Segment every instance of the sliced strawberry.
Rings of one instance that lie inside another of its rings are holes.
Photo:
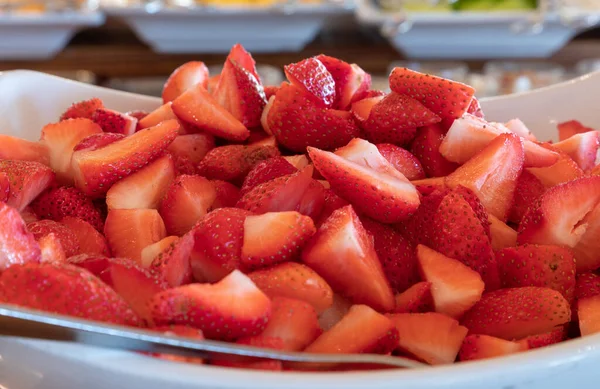
[[[350,301],[337,294],[333,294],[332,304],[325,310],[319,315],[319,323],[321,328],[325,331],[327,331],[332,328],[345,317],[348,312],[353,305]]]
[[[40,219],[33,211],[31,207],[29,206],[24,209],[24,210],[20,212],[20,215],[23,220],[27,224],[35,221],[39,221]]]
[[[264,86],[265,98],[266,96],[267,101],[269,101],[271,97],[275,95],[279,89],[279,86],[267,85],[268,86]]]
[[[241,209],[233,208],[221,208],[211,212],[202,218],[192,230],[195,242],[191,257],[191,262],[194,278],[200,282],[217,282],[234,270],[239,268],[244,234],[244,220],[253,213]]]
[[[563,122],[557,125],[559,137],[559,141],[563,141],[575,135],[585,133],[590,131],[594,131],[594,129],[585,126],[580,122],[576,120],[569,121]]]
[[[599,147],[599,138],[600,134],[596,131],[592,131],[574,135],[560,142],[553,144],[554,147],[564,152],[572,158],[579,166],[582,170],[587,171],[593,169],[596,164],[596,159]]]
[[[112,285],[112,280],[109,269],[111,259],[107,257],[101,255],[93,254],[95,255],[83,254],[78,255],[67,258],[67,263],[84,269],[100,279],[108,285]]]
[[[299,170],[282,157],[273,157],[255,164],[245,177],[241,190],[242,195],[258,185],[279,177],[292,174]]]
[[[417,255],[420,271],[423,279],[431,284],[431,292],[433,299],[436,312],[442,313],[454,318],[460,318],[463,314],[477,303],[481,297],[485,288],[485,284],[479,274],[459,261],[445,256],[423,245],[417,246]]]
[[[39,245],[36,241],[35,237],[28,231],[25,224],[18,211],[4,203],[0,202],[0,220],[3,220],[0,224],[0,274],[9,267],[16,264],[23,264],[29,262],[39,262],[41,259],[41,253]]]
[[[374,106],[384,99],[385,96],[376,96],[373,97],[362,99],[353,103],[351,107],[351,112],[354,118],[357,122],[360,127],[364,128],[367,121]]]
[[[164,221],[167,231],[171,235],[181,236],[192,229],[198,220],[208,213],[216,197],[216,191],[213,184],[207,179],[201,176],[181,175],[174,180],[169,186],[158,208],[160,214]]]
[[[101,99],[97,98],[93,98],[91,99],[77,102],[72,105],[60,116],[60,121],[64,120],[80,118],[84,118],[91,119],[93,114],[97,109],[104,108],[104,105]]]
[[[513,247],[517,245],[517,231],[516,231],[505,223],[500,220],[492,215],[488,215],[490,223],[490,232],[491,236],[490,240],[493,250],[497,251],[508,247]]]
[[[66,216],[61,219],[60,223],[68,227],[75,235],[79,244],[79,253],[84,254],[110,256],[110,250],[106,238],[96,229],[89,223],[82,219],[70,216]]]
[[[396,225],[400,232],[411,242],[415,245],[419,244],[432,245],[433,239],[438,233],[433,227],[435,219],[437,218],[436,214],[440,205],[444,199],[451,191],[446,188],[440,190],[436,190],[421,199],[421,204],[414,214],[404,222]]]
[[[39,142],[32,142],[19,138],[7,135],[0,134],[0,159],[5,160],[16,160],[38,162],[49,166],[49,152],[48,147],[45,143]]]
[[[268,146],[226,145],[215,148],[208,152],[199,164],[198,169],[199,174],[210,179],[215,179],[241,184],[248,173],[258,162],[281,155],[277,147]]]
[[[463,361],[484,359],[504,356],[527,350],[528,348],[527,344],[510,341],[486,335],[468,335],[465,339],[459,353],[459,359]]]
[[[233,45],[229,53],[228,57],[237,62],[242,68],[251,73],[260,83],[260,77],[257,71],[256,67],[256,63],[252,56],[240,43]]]
[[[295,210],[302,214],[311,217],[314,221],[319,219],[325,204],[325,196],[326,186],[323,185],[324,182],[328,185],[327,181],[321,181],[312,180],[299,202]]]
[[[443,138],[443,132],[440,126],[436,125],[432,125],[423,128],[419,130],[410,148],[411,153],[420,161],[425,172],[428,177],[441,177],[446,176],[453,172],[459,165],[449,161],[443,157],[439,151]]]
[[[425,179],[426,175],[421,164],[417,158],[407,150],[395,145],[383,143],[376,145],[380,154],[408,179],[412,181],[415,180]]]
[[[95,151],[78,151],[73,154],[73,168],[75,179],[75,185],[87,195],[95,198],[103,196],[115,182],[139,170],[159,156],[177,136],[179,126],[176,121],[166,121],[154,127],[143,130]]]
[[[505,123],[504,126],[510,131],[520,136],[526,140],[537,142],[537,138],[533,135],[525,124],[519,119],[515,118]]]
[[[99,126],[101,127],[104,132],[121,134],[128,136],[136,132],[138,121],[136,118],[123,113],[105,108],[101,108],[96,110],[92,116],[92,120]]]
[[[600,316],[599,312],[600,306],[600,296],[597,295],[592,297],[588,297],[577,301],[577,314],[581,336],[586,336],[598,333],[600,332]]]
[[[277,142],[274,136],[270,135],[261,129],[251,131],[251,135],[246,142],[248,145],[257,146],[269,146],[278,147]]]
[[[549,188],[559,184],[571,181],[584,176],[584,172],[574,160],[565,153],[549,145],[545,145],[543,146],[558,152],[559,156],[557,162],[549,166],[537,168],[533,167],[526,169],[533,175],[547,188]]]
[[[190,262],[191,256],[195,241],[193,233],[188,233],[170,245],[167,249],[156,256],[149,267],[172,287],[175,287],[193,282],[193,276]]]
[[[344,110],[348,108],[355,96],[360,96],[371,88],[371,76],[362,69],[357,64],[350,64],[339,59],[321,54],[315,57],[320,61],[330,73],[335,82],[336,96],[334,108]]]
[[[527,170],[523,170],[519,177],[518,177],[512,205],[509,214],[508,220],[518,224],[520,223],[528,208],[533,205],[538,198],[545,192],[546,188],[538,178]]]
[[[71,229],[60,223],[50,220],[41,220],[36,222],[30,223],[26,227],[38,241],[43,237],[52,233],[53,233],[60,243],[67,257],[70,257],[79,253],[79,242],[77,237]]]
[[[373,106],[368,118],[363,124],[363,128],[367,139],[374,143],[390,143],[398,145],[408,145],[414,138],[417,131],[417,127],[422,127],[439,123],[441,119],[436,115],[416,100],[408,96],[395,93],[390,93],[379,102]]]
[[[387,316],[394,322],[399,334],[399,349],[423,361],[432,365],[446,364],[453,363],[457,356],[464,339],[467,335],[468,329],[462,326],[455,320],[441,313],[414,313],[392,314]]]
[[[275,95],[279,89],[278,87],[277,90],[273,92],[273,94],[269,96],[267,96],[267,102],[264,108],[263,109],[260,120],[261,126],[264,132],[268,135],[272,136],[274,134],[273,133],[269,127],[269,122],[268,118],[270,111],[270,110],[274,103],[275,99]]]
[[[282,157],[285,159],[298,170],[302,170],[303,169],[310,164],[310,162],[306,154],[301,154],[297,155],[287,156]]]
[[[191,284],[167,290],[154,296],[151,305],[152,318],[157,325],[176,324],[188,325],[201,329],[207,338],[212,339],[232,340],[245,336],[251,336],[256,335],[263,331],[266,326],[271,313],[271,302],[268,297],[255,286],[250,279],[237,270],[215,284]]]
[[[233,360],[220,360],[218,359],[211,361],[211,365],[225,367],[257,370],[274,371],[283,371],[283,364],[281,361],[257,358],[248,358],[240,357]],[[251,346],[263,349],[283,350],[284,346],[283,340],[279,338],[257,336],[255,337],[248,337],[242,338],[235,342],[236,343],[242,345]]]
[[[94,203],[79,190],[73,187],[61,187],[54,189],[50,189],[39,196],[31,204],[31,208],[40,218],[61,221],[64,217],[71,216],[83,220],[91,224],[97,231],[102,231],[104,226],[104,221],[99,210],[95,207]]]
[[[582,300],[599,295],[600,295],[600,276],[594,273],[583,273],[577,275],[576,288],[576,300]]]
[[[527,347],[528,349],[532,349],[544,347],[557,343],[561,342],[567,339],[567,335],[566,326],[560,326],[550,331],[542,334],[529,336],[519,341],[519,343],[523,344],[523,347]]]
[[[73,149],[73,151],[93,151],[99,149],[126,137],[122,134],[112,133],[107,133],[103,132],[90,135],[82,139]]]
[[[7,174],[3,172],[0,172],[0,202],[5,202],[8,200],[10,192],[10,184],[9,179]]]
[[[164,223],[157,210],[143,209],[133,209],[131,210],[111,210],[108,215],[105,224],[104,232],[110,248],[114,256],[126,258],[139,262],[141,261],[141,252],[145,247],[166,237],[166,231]]]
[[[174,159],[182,158],[191,161],[195,166],[205,157],[207,153],[215,147],[215,141],[213,135],[202,133],[193,134],[180,135],[171,143],[167,149]]]
[[[125,114],[135,118],[138,120],[136,128],[136,132],[142,129],[140,125],[139,121],[146,117],[149,113],[149,112],[141,110],[133,110],[125,113]]]
[[[196,85],[174,100],[171,107],[176,116],[184,122],[194,126],[215,136],[232,141],[244,141],[250,134],[247,128],[237,119],[223,107],[219,105],[216,99],[205,89],[200,85]]]
[[[172,109],[172,103],[163,104],[163,105],[151,112],[138,122],[139,126],[143,129],[153,127],[165,121],[178,119]]]
[[[163,326],[150,328],[150,330],[160,332],[164,336],[176,336],[189,338],[193,338],[197,340],[204,340],[205,338],[201,330],[187,326],[175,325],[171,325],[169,326]],[[154,357],[170,361],[191,363],[198,364],[203,364],[204,362],[203,358],[191,357],[169,354],[153,353],[151,355]]]
[[[177,242],[180,238],[176,236],[168,236],[164,238],[143,248],[141,253],[141,257],[140,264],[144,267],[149,268],[155,258],[159,256],[162,253],[166,251]]]
[[[446,185],[451,188],[455,188],[459,185],[465,186],[474,192],[486,208],[488,212],[502,220],[506,220],[511,206],[517,179],[521,173],[523,166],[524,155],[522,139],[513,134],[503,134],[494,139],[488,146],[446,178]]]
[[[297,152],[305,152],[307,146],[311,146],[329,150],[345,145],[352,139],[358,136],[360,131],[353,119],[351,112],[322,108],[312,101],[301,88],[294,85],[284,84],[275,96],[273,104],[270,108],[267,119],[267,125],[279,144],[288,149]]]
[[[585,226],[585,231],[581,238],[573,250],[576,260],[578,272],[593,270],[600,268],[600,242],[597,240],[600,233],[600,204],[597,204],[591,212],[587,215],[585,217],[582,222]]]
[[[35,309],[93,320],[123,325],[140,326],[140,319],[123,299],[111,288],[86,270],[66,263],[29,263],[14,265],[4,271],[0,276],[0,287],[3,291],[2,298],[4,302]]]
[[[393,313],[420,313],[429,312],[434,310],[434,303],[431,288],[432,284],[429,282],[418,282],[403,292],[396,295],[395,299],[396,303]]]
[[[520,287],[518,288],[501,289],[484,294],[477,304],[465,314],[462,320],[462,324],[467,327],[472,334],[488,335],[508,340],[517,339],[550,331],[555,327],[569,322],[571,317],[571,311],[568,301],[558,292],[549,288],[537,287]]]
[[[304,301],[312,305],[319,314],[329,308],[333,303],[333,293],[331,288],[324,279],[311,269],[304,265],[292,262],[288,262],[274,266],[270,268],[253,272],[247,275],[266,295],[273,299],[277,297],[283,297],[300,300]]]
[[[458,82],[431,75],[421,73],[405,68],[396,67],[389,76],[390,87],[392,91],[400,94],[404,94],[416,99],[440,117],[443,118],[456,119],[461,117],[470,107],[475,91],[472,87]]]
[[[312,219],[294,211],[276,212],[246,217],[244,224],[244,236],[241,254],[241,264],[246,269],[254,269],[267,267],[281,262],[294,261],[298,259],[303,248],[309,239],[315,234],[316,230]]]
[[[336,210],[350,204],[347,201],[343,199],[336,194],[330,189],[325,189],[324,196],[324,201],[321,213],[316,224],[317,227],[320,227],[332,213]]]
[[[311,57],[296,63],[284,66],[285,73],[287,78],[292,84],[304,89],[307,94],[317,103],[323,107],[331,107],[336,100],[336,84],[331,74],[319,59],[315,57]]]
[[[442,191],[446,189],[445,181],[445,177],[435,177],[431,178],[427,178],[418,180],[410,181],[423,196],[427,196],[436,191]]]
[[[469,106],[466,112],[473,115],[477,117],[484,118],[484,114],[478,100],[474,95]]]
[[[191,88],[200,85],[206,89],[208,85],[209,73],[208,69],[204,63],[199,61],[191,61],[181,65],[172,72],[163,87],[162,96],[163,102],[167,103],[172,101]]]
[[[211,210],[228,207],[234,207],[241,197],[240,190],[234,185],[228,182],[217,180],[211,180],[216,192],[216,197],[211,206]]]
[[[486,209],[478,198],[473,191],[461,185],[453,189],[453,192],[459,194],[464,200],[468,202],[471,208],[475,213],[480,222],[484,229],[487,236],[491,239],[490,223],[491,224],[489,215]]]
[[[319,229],[317,233],[305,248],[302,254],[302,261],[318,273],[331,285],[333,289],[351,300],[354,304],[366,304],[378,310],[391,311],[394,306],[394,298],[392,290],[385,276],[371,237],[370,237],[350,205],[335,211]]]
[[[387,95],[387,93],[381,90],[365,90],[364,92],[360,92],[354,95],[352,102],[353,103],[360,101],[364,99],[375,97],[381,97]]]
[[[41,237],[38,241],[41,252],[41,257],[40,262],[45,263],[63,263],[68,260],[60,242],[60,241],[54,233],[50,233],[46,235]]]

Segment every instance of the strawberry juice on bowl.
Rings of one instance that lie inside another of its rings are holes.
[[[253,369],[281,370],[281,363],[247,362],[233,366],[200,365],[69,344],[2,338],[0,372],[7,371],[6,386],[80,387],[195,387],[218,388],[278,387],[283,373],[288,387],[396,387],[399,381],[411,388],[550,387],[572,383],[572,368],[585,384],[595,375],[590,366],[596,361],[594,311],[596,280],[592,238],[597,199],[595,168],[596,133],[576,123],[561,126],[560,142],[551,145],[539,142],[557,136],[556,125],[576,118],[588,126],[600,125],[586,112],[570,111],[563,103],[546,118],[522,107],[542,107],[563,88],[582,88],[577,82],[532,93],[483,101],[479,110],[469,87],[398,69],[391,74],[392,95],[369,90],[367,76],[356,66],[323,55],[285,67],[290,84],[250,92],[239,85],[259,85],[250,56],[236,45],[216,85],[197,63],[174,71],[162,100],[90,87],[31,72],[9,72],[0,77],[5,107],[28,101],[42,113],[37,118],[16,109],[2,115],[7,135],[30,139],[30,143],[4,137],[1,144],[18,144],[12,151],[0,146],[8,189],[2,221],[24,231],[19,239],[28,247],[0,275],[6,302],[78,316],[82,309],[59,298],[42,306],[18,292],[29,287],[33,296],[40,279],[49,279],[62,288],[70,288],[85,304],[89,318],[111,323],[144,326],[166,333],[195,336],[292,351],[325,352],[401,352],[433,365],[434,374],[427,369],[333,372],[259,371]],[[424,88],[443,88],[455,88],[448,104],[429,103]],[[585,336],[565,342],[573,304],[579,314],[574,324]],[[52,102],[37,93],[42,88],[64,91]],[[344,71],[357,76],[361,83],[343,84]],[[204,313],[207,309],[227,327],[219,328]],[[86,300],[94,296],[110,304],[97,307]],[[228,248],[214,236],[236,237]],[[316,123],[329,123],[308,128],[298,112]],[[569,229],[586,216],[587,229]],[[402,107],[408,119],[389,118]],[[230,145],[214,147],[213,138],[225,139]],[[177,311],[182,302],[190,302],[191,311]],[[54,207],[58,200],[77,207]],[[247,301],[243,308],[227,297]],[[96,205],[104,199],[107,216]],[[120,171],[105,172],[106,163]],[[570,209],[568,221],[560,209]],[[247,131],[260,125],[264,132]],[[66,110],[72,102],[87,101]]]

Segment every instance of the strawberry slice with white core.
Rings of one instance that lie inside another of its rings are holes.
[[[593,169],[595,165],[599,147],[599,140],[600,134],[596,130],[574,135],[560,142],[553,144],[554,147],[564,152],[572,158],[579,166],[582,170],[587,171]]]
[[[51,233],[42,237],[38,241],[41,252],[41,257],[40,262],[45,263],[63,263],[67,261],[67,258],[60,241],[54,233]]]
[[[32,142],[19,138],[7,135],[0,134],[0,159],[5,160],[17,160],[38,162],[49,166],[49,153],[48,146],[42,142]]]
[[[516,118],[504,123],[504,125],[507,129],[516,134],[527,140],[535,142],[537,141],[536,137],[532,134],[527,126],[520,119]],[[496,124],[495,122],[491,124]]]
[[[536,177],[541,182],[545,188],[550,188],[560,184],[569,182],[584,176],[584,172],[574,160],[565,153],[554,148],[554,150],[558,151],[559,159],[553,165],[546,167],[532,167],[525,169],[530,173]],[[552,146],[546,146],[544,147],[552,148]]]
[[[163,85],[162,98],[164,103],[169,103],[191,88],[200,85],[205,88],[208,86],[209,70],[203,62],[199,61],[190,61],[180,66],[171,73],[164,86]]]
[[[362,128],[369,117],[369,116],[374,106],[382,100],[386,96],[376,96],[359,100],[353,103],[351,107],[351,111],[354,117]]]
[[[93,113],[92,120],[101,127],[104,132],[122,134],[126,136],[133,135],[136,131],[138,122],[137,118],[117,111],[104,108],[100,108]]]
[[[16,209],[9,206],[4,203],[0,202],[0,220],[3,220],[0,224],[0,273],[15,264],[23,264],[29,262],[39,262],[41,259],[41,253],[40,248],[33,235],[28,231],[24,222]]]
[[[180,238],[176,236],[168,236],[155,243],[149,245],[144,248],[141,253],[141,259],[140,264],[144,267],[150,267],[153,261],[157,256],[171,247]]]
[[[7,176],[9,184],[9,195],[6,204],[15,208],[20,212],[24,210],[31,202],[55,182],[55,175],[51,169],[46,166],[36,162],[8,160],[0,160],[0,173],[4,173]]]
[[[434,311],[434,303],[431,291],[432,284],[429,282],[418,282],[403,292],[395,296],[396,305],[393,311],[395,313],[422,313]]]
[[[164,104],[158,108],[151,112],[138,122],[141,129],[153,127],[159,124],[164,121],[177,119],[177,117],[173,111],[171,102]]]
[[[311,57],[296,63],[284,66],[285,75],[291,83],[302,88],[318,103],[325,107],[331,107],[336,99],[336,95],[335,82],[331,74],[323,64],[317,57]]]

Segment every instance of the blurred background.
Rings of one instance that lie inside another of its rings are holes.
[[[600,0],[217,0],[66,0],[48,1],[0,0],[0,70],[34,69],[86,82],[139,93],[158,95],[167,76],[179,65],[190,60],[203,60],[214,74],[218,72],[230,47],[239,41],[255,56],[264,84],[278,85],[283,79],[282,66],[322,52],[355,63],[374,75],[374,88],[386,89],[388,72],[395,66],[404,66],[470,83],[477,88],[480,97],[524,91],[568,79],[600,68]]]

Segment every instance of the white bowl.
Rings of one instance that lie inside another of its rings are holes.
[[[573,340],[549,347],[503,358],[416,370],[397,370],[370,372],[316,373],[275,373],[173,363],[130,353],[44,341],[22,340],[0,337],[0,389],[107,389],[128,389],[132,388],[161,389],[354,389],[362,388],[397,389],[563,389],[567,387],[596,388],[600,372],[600,335]],[[109,90],[28,71],[0,72],[0,132],[36,140],[43,124],[56,120],[62,111],[75,101],[93,97],[101,97],[110,108],[123,110],[140,109],[149,110],[161,104],[159,99]],[[523,119],[540,138],[552,138],[556,132],[553,122],[577,118],[589,126],[600,128],[600,116],[594,108],[594,95],[600,88],[600,72],[570,82],[524,94],[484,100],[482,105],[490,120],[504,121],[516,117]]]

